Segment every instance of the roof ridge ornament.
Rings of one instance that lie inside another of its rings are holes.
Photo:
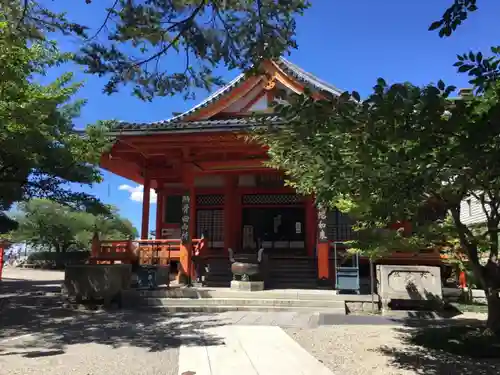
[[[269,91],[273,89],[276,85],[276,75],[275,73],[272,77],[268,78],[267,79],[264,86],[264,90]]]

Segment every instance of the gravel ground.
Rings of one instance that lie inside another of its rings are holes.
[[[97,375],[106,374],[135,375],[139,374],[152,375],[177,375],[177,370],[178,349],[166,349],[161,351],[153,352],[145,348],[140,348],[132,346],[116,348],[96,343],[79,344],[70,346],[64,349],[50,349],[50,347],[30,347],[30,349],[15,349],[12,344],[3,354],[0,348],[0,374],[5,375],[55,375]],[[29,339],[22,342],[23,346],[27,344],[31,346]]]
[[[500,360],[490,360],[474,359],[447,354],[443,352],[430,350],[408,344],[406,341],[411,335],[413,328],[399,326],[347,325],[340,326],[322,326],[314,329],[284,328],[285,331],[307,350],[336,374],[355,375],[468,375],[492,375],[500,373]]]
[[[344,325],[346,326],[324,326],[312,329],[285,328],[284,330],[301,345],[336,374],[357,375],[397,375],[417,374],[415,372],[399,369],[391,365],[391,359],[377,351],[383,345],[394,347],[404,347],[394,333],[395,326]]]
[[[0,375],[60,375],[119,375],[159,375],[178,375],[178,347],[185,342],[178,339],[179,332],[185,329],[193,333],[193,337],[188,340],[196,344],[202,339],[211,339],[196,334],[199,328],[213,324],[209,318],[185,324],[181,317],[173,321],[162,317],[119,312],[89,312],[73,311],[63,307],[60,297],[56,294],[60,289],[63,276],[62,272],[17,269],[7,268],[0,286]]]

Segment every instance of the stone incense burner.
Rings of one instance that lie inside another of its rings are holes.
[[[262,281],[262,271],[261,267],[262,257],[264,249],[262,248],[256,252],[248,251],[244,251],[240,253],[235,254],[231,248],[228,249],[230,262],[231,262],[231,271],[233,275],[233,280],[238,281],[246,282],[257,281]]]

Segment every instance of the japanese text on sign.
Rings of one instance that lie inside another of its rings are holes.
[[[189,242],[190,238],[189,232],[190,222],[190,196],[185,194],[182,198],[182,217],[181,222],[182,220],[181,229],[181,243],[185,243]]]
[[[327,225],[326,222],[327,218],[327,214],[326,209],[320,206],[318,208],[318,223],[317,221],[318,229],[318,241],[319,243],[323,243],[328,242],[328,237],[326,233],[326,229]]]

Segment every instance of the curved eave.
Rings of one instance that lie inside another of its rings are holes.
[[[171,124],[181,124],[186,121],[196,121],[199,114],[226,96],[232,91],[247,81],[247,75],[243,72],[227,85],[218,90],[198,105],[180,114],[169,119],[150,123],[131,123],[121,122],[117,124],[116,129],[124,130],[129,129],[139,129],[160,128],[163,130]],[[284,58],[268,63],[273,65],[275,69],[279,70],[291,80],[296,82],[296,86],[306,87],[320,95],[325,97],[341,95],[344,91],[322,80],[289,61]],[[176,132],[181,131],[176,128]]]

